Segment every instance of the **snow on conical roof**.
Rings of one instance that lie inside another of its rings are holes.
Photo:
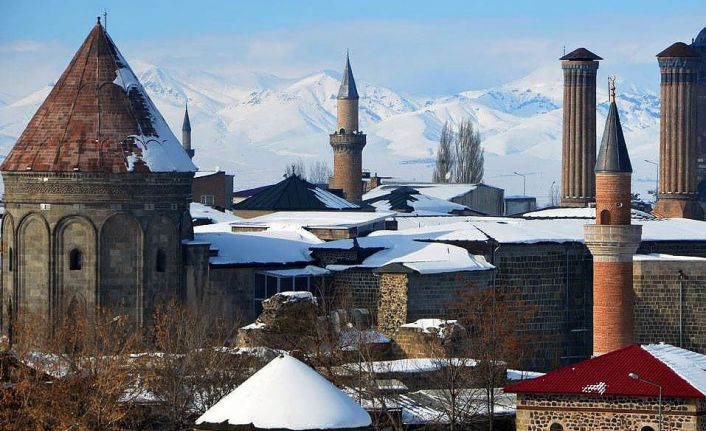
[[[2,171],[67,172],[102,172],[106,173],[143,172],[194,172],[196,168],[147,94],[145,90],[99,21],[93,28],[2,164]]]
[[[195,421],[198,429],[202,425],[214,430],[216,425],[230,426],[237,425],[251,425],[260,429],[277,429],[300,430],[355,428],[366,427],[371,424],[370,416],[362,407],[318,373],[300,361],[288,355],[280,355],[252,376],[232,392],[223,398]]]

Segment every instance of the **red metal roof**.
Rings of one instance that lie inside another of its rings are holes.
[[[505,387],[505,392],[519,393],[589,395],[600,396],[623,396],[652,397],[658,395],[658,388],[629,377],[629,373],[636,373],[640,378],[662,386],[663,396],[670,398],[705,398],[704,394],[681,377],[667,365],[638,345],[633,345],[628,347],[552,371],[543,376]]]

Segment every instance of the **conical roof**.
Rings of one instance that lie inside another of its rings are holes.
[[[606,124],[600,148],[597,157],[595,172],[632,172],[631,164],[621,125],[616,103],[612,101],[609,108]]]
[[[576,49],[573,51],[561,57],[560,60],[581,61],[593,61],[602,60],[602,58],[590,51],[585,48],[581,47]]]
[[[357,90],[350,63],[348,53],[346,59],[346,64],[344,70],[341,84],[338,95],[338,99],[359,99],[359,96]]]
[[[228,425],[251,425],[259,429],[315,430],[368,427],[371,423],[370,416],[362,407],[318,373],[300,361],[288,355],[283,354],[273,360],[203,414],[196,422],[196,428],[217,429],[217,425],[221,425],[224,429],[231,429]]]
[[[184,117],[182,127],[182,131],[190,132],[191,130],[190,120],[188,110],[188,106],[186,106],[185,109]]]
[[[47,98],[33,117],[2,165],[2,171],[70,172],[74,171],[116,173],[135,171],[148,172],[194,172],[196,168],[99,21],[85,40]]]
[[[656,57],[660,58],[667,57],[688,58],[693,57],[700,57],[699,53],[688,45],[683,42],[676,42],[668,47],[664,50],[657,54]]]
[[[355,210],[361,210],[360,206],[352,203],[295,175],[291,175],[278,183],[259,192],[234,206],[233,210],[292,211]]]

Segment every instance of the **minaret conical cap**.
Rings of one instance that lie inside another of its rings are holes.
[[[622,128],[616,103],[612,99],[607,116],[606,124],[596,162],[595,172],[617,172],[632,173],[632,168]]]
[[[338,95],[338,99],[359,99],[355,81],[350,64],[349,56],[347,52],[346,59],[346,63],[343,74],[341,85],[339,89]]]
[[[185,110],[182,128],[182,131],[186,132],[190,132],[191,130],[190,120],[188,110],[188,105],[186,105]]]

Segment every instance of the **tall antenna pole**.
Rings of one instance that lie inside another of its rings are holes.
[[[108,14],[106,9],[104,8],[103,14],[104,20],[104,27],[107,32],[107,16]]]

